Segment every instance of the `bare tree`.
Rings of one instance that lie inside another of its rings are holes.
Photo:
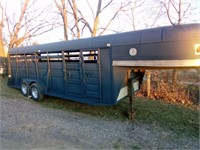
[[[133,32],[134,31],[136,30],[136,23],[135,21],[138,14],[143,12],[145,10],[143,9],[139,12],[136,13],[136,9],[139,8],[141,8],[145,1],[146,0],[133,0],[135,1],[131,1],[133,2],[129,4],[129,9],[128,11],[124,11],[124,13],[127,17],[128,18],[128,22],[130,22]]]
[[[58,2],[58,0],[54,0],[59,11],[63,19],[64,17],[63,15],[67,13],[70,21],[66,20],[68,19],[62,21],[66,21],[68,24],[66,27],[64,22],[65,29],[67,26],[68,28],[73,36],[73,37],[80,38],[83,34],[86,28],[88,29],[90,34],[92,37],[103,34],[109,27],[113,21],[119,14],[120,12],[125,11],[127,11],[124,9],[129,7],[129,6],[132,2],[131,0],[127,0],[122,2],[114,2],[114,0],[104,1],[100,0],[96,1],[96,10],[94,7],[94,2],[93,4],[93,8],[91,5],[91,1],[88,0],[84,2],[81,3],[83,3],[89,7],[90,13],[86,13],[90,15],[86,17],[85,14],[84,9],[80,7],[78,7],[80,2],[79,3],[75,0],[70,0],[64,1],[66,0],[59,0],[62,1],[66,5],[70,6],[67,10],[66,9],[64,14],[63,11],[63,5],[59,7]],[[102,14],[105,10],[112,9],[112,5],[119,3],[117,4],[119,4],[117,8],[115,8],[110,19],[104,20],[104,25],[102,26],[100,25],[101,17]],[[92,16],[92,20],[91,22],[91,18]]]
[[[67,8],[65,0],[60,0],[61,4],[59,4],[57,0],[54,0],[55,3],[57,8],[58,8],[59,12],[60,16],[61,15],[63,23],[64,35],[64,40],[68,40],[68,21]]]
[[[185,0],[164,0],[160,1],[163,6],[164,6],[166,13],[168,19],[171,24],[174,25],[181,24],[184,19],[186,19],[187,15],[186,14],[190,11],[191,5],[191,1]]]
[[[99,27],[99,25],[100,17],[102,13],[106,8],[107,10],[112,3],[113,5],[113,0],[108,1],[103,7],[102,4],[102,0],[99,0],[98,3],[96,13],[96,15],[94,15],[94,10],[93,12],[92,7],[90,7],[94,17],[93,28],[91,26],[87,20],[85,18],[79,10],[79,12],[86,25],[89,29],[90,33],[91,31],[91,36],[97,36],[97,33],[100,28],[102,30],[99,33],[99,35],[102,35],[108,28],[112,22],[118,15],[121,11],[125,11],[125,8],[129,6],[132,2],[133,1],[129,0],[125,2],[121,2],[119,6],[116,10],[114,10],[113,16],[108,20],[107,21],[107,22],[104,27]],[[88,1],[87,0],[88,4],[89,5],[90,5]]]
[[[119,7],[118,8],[115,12],[114,14],[110,19],[110,21],[109,19],[106,25],[100,33],[100,35],[104,33],[108,28],[113,21],[118,15],[120,12],[126,12],[127,11],[129,6],[133,3],[131,0],[128,0],[124,3],[120,3]]]
[[[76,0],[72,0],[72,4],[70,0],[68,0],[68,4],[69,3],[73,13],[72,12],[73,15],[75,24],[74,25],[72,28],[72,32],[74,27],[76,28],[77,38],[80,39],[81,35],[80,33],[79,24],[78,25],[79,21],[79,20],[77,12],[77,7]]]
[[[21,44],[27,39],[43,34],[50,31],[55,28],[55,20],[57,19],[53,18],[55,17],[49,18],[47,13],[45,13],[49,11],[49,6],[44,9],[34,9],[34,7],[37,1],[23,0],[25,1],[21,1],[21,11],[19,15],[15,15],[15,13],[19,13],[17,12],[13,13],[12,15],[8,14],[8,11],[6,7],[4,9],[2,6],[5,16],[5,33],[8,33],[7,40],[8,48],[17,47]]]

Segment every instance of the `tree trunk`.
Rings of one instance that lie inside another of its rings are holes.
[[[172,78],[172,84],[175,85],[176,85],[177,81],[177,77],[178,69],[173,69]]]
[[[96,15],[94,21],[93,28],[92,37],[96,36],[98,28],[99,20],[101,9],[102,0],[99,0],[98,3]]]
[[[76,0],[71,1],[73,2],[73,6],[72,7],[73,12],[74,16],[73,14],[75,22],[75,24],[77,33],[77,37],[79,40],[81,36],[80,35],[80,30],[78,25],[78,21],[77,10]]]
[[[147,74],[147,97],[150,97],[151,85],[151,72],[148,71]]]
[[[62,6],[63,7],[59,7],[57,3],[57,6],[60,11],[62,18],[63,22],[64,26],[63,24],[64,32],[64,40],[68,41],[66,40],[68,40],[68,24],[67,9],[65,4],[65,0],[61,0]]]
[[[1,23],[0,21],[0,56],[5,57],[5,54],[4,47],[2,34],[3,26],[3,19]]]

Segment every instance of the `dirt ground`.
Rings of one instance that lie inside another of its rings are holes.
[[[163,129],[157,125],[128,121],[113,120],[93,117],[92,116],[75,112],[69,111],[56,110],[51,108],[47,108],[33,102],[29,99],[26,101],[18,99],[9,99],[5,97],[0,97],[1,108],[0,125],[0,150],[9,149],[43,149],[47,150],[72,149],[199,149],[199,139],[197,138],[188,137],[177,135],[174,132]]]

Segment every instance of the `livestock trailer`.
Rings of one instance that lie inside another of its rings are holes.
[[[21,89],[22,94],[25,96],[31,96],[34,100],[38,101],[42,99],[44,95],[48,95],[84,103],[95,105],[114,105],[121,100],[139,89],[142,82],[145,69],[152,68],[187,68],[200,67],[200,24],[188,24],[184,25],[169,26],[135,31],[116,34],[89,38],[66,41],[23,47],[13,48],[8,51],[9,71],[8,85],[15,88]]]

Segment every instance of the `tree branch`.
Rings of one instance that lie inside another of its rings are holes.
[[[123,5],[121,3],[121,5],[118,10],[117,10],[113,16],[108,22],[106,26],[103,30],[103,31],[100,32],[100,35],[102,35],[106,30],[114,19],[115,19],[119,12],[125,8],[125,7],[131,5],[129,4],[133,2],[129,1],[128,3]]]

